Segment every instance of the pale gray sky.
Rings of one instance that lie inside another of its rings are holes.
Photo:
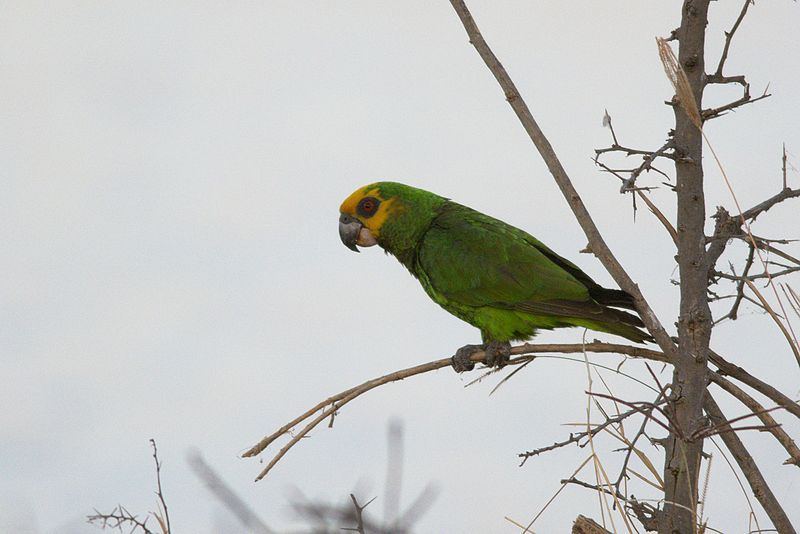
[[[489,398],[494,380],[463,389],[469,378],[444,370],[376,390],[342,411],[333,430],[320,429],[290,453],[264,482],[252,483],[262,464],[237,457],[245,448],[328,395],[390,371],[452,354],[454,348],[479,339],[477,331],[437,308],[397,262],[374,248],[356,256],[341,245],[336,230],[339,203],[357,186],[380,179],[403,181],[446,195],[526,229],[607,285],[612,283],[595,258],[577,254],[586,241],[487,69],[478,58],[448,2],[321,1],[265,2],[9,2],[0,4],[0,192],[0,532],[95,532],[82,521],[95,508],[108,511],[119,502],[142,514],[156,505],[149,438],[158,440],[174,532],[215,532],[230,523],[187,466],[184,455],[195,447],[267,522],[279,531],[294,524],[286,506],[293,486],[309,496],[343,503],[355,488],[380,516],[386,460],[385,428],[390,417],[402,417],[406,430],[405,505],[431,481],[441,487],[440,497],[418,528],[419,532],[518,532],[503,516],[527,524],[588,452],[569,448],[518,467],[516,453],[564,438],[571,429],[561,424],[584,420],[586,377],[582,365],[556,360],[538,360]],[[678,2],[607,2],[471,1],[474,17],[531,106],[612,247],[669,328],[675,317],[674,252],[668,238],[643,208],[633,221],[629,198],[617,195],[618,183],[593,168],[592,151],[610,140],[600,121],[606,107],[624,144],[658,148],[671,125],[670,88],[658,59],[654,39],[678,26]],[[711,123],[706,129],[745,207],[779,191],[781,142],[800,161],[798,4],[780,0],[755,4],[736,37],[726,72],[747,74],[756,95],[768,84],[774,97]],[[768,319],[746,306],[740,320],[715,329],[713,347],[796,397],[799,372],[784,341]],[[714,459],[707,512],[711,525],[725,532],[746,532],[746,506],[730,470],[720,456]],[[768,438],[745,435],[783,504],[797,502],[800,477]],[[535,525],[536,532],[563,532],[579,512],[600,518],[595,494],[569,487]],[[768,237],[798,237],[797,203],[765,214],[755,228]],[[735,18],[741,2],[712,3],[708,62],[715,63],[725,30]],[[708,164],[708,207],[732,204],[718,171]],[[608,375],[616,394],[633,400],[651,396],[643,388]],[[578,329],[541,334],[541,341],[581,341]],[[651,196],[670,215],[672,194],[662,187]],[[736,95],[734,87],[708,94],[717,103]],[[722,403],[730,416],[744,413],[735,403]],[[628,362],[627,371],[644,375],[637,362]],[[782,417],[796,437],[800,424]],[[607,453],[610,471],[622,459]],[[595,358],[615,367],[619,358]],[[800,506],[788,511],[800,523]]]

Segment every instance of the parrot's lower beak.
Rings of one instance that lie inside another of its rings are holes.
[[[369,230],[363,226],[361,222],[352,216],[345,214],[341,214],[339,220],[339,235],[344,245],[348,248],[356,252],[360,252],[356,245],[367,247],[375,245],[377,242],[375,238]]]

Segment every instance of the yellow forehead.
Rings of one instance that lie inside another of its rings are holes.
[[[382,201],[384,199],[380,196],[378,187],[367,186],[366,187],[360,188],[353,192],[340,206],[340,213],[345,213],[353,216],[357,216],[356,209],[359,202],[364,198],[368,196],[372,196]]]
[[[367,228],[371,231],[376,238],[380,235],[380,229],[386,220],[396,209],[396,198],[384,199],[380,194],[380,188],[371,185],[359,189],[352,193],[340,206],[340,213],[344,213],[356,218]],[[369,218],[362,217],[357,211],[358,203],[364,198],[369,196],[379,199],[381,202],[377,212]]]

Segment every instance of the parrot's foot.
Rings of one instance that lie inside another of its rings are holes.
[[[466,371],[474,370],[475,362],[471,360],[471,356],[476,352],[484,351],[485,355],[484,362],[487,367],[503,367],[509,360],[511,346],[509,342],[501,342],[493,341],[483,345],[466,345],[458,349],[452,359],[452,366],[456,372],[460,373]]]
[[[476,363],[470,360],[473,353],[484,350],[484,345],[474,345],[468,344],[458,349],[451,360],[453,369],[459,373],[473,370]]]
[[[506,341],[506,342],[493,341],[484,345],[485,355],[484,363],[489,367],[496,367],[500,368],[506,365],[510,358],[511,346],[510,342]]]

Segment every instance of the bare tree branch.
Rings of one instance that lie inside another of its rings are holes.
[[[753,0],[745,0],[741,11],[731,29],[725,33],[725,43],[715,73],[711,76],[716,77],[709,80],[707,76],[706,83],[719,83],[721,82],[711,80],[718,78],[723,78],[723,68],[728,56],[731,43],[734,35],[746,15],[748,8],[753,2]]]
[[[800,450],[792,439],[783,429],[760,403],[736,385],[721,377],[714,381],[717,385],[736,398],[751,410],[751,412],[757,415],[764,425],[765,429],[770,432],[789,454],[790,458],[785,461],[784,464],[793,464],[800,467]]]
[[[617,424],[630,417],[643,412],[640,408],[636,407],[631,409],[616,416],[608,418],[603,422],[593,426],[590,430],[573,433],[570,433],[568,438],[560,442],[556,442],[551,445],[518,454],[518,457],[523,458],[520,466],[524,465],[529,458],[559,448],[575,443],[582,447],[586,446],[587,442],[580,444],[580,441],[586,438],[591,434],[593,436],[598,434],[611,425]],[[657,404],[663,404],[659,397]],[[645,420],[648,418],[646,414]]]
[[[122,532],[123,527],[131,527],[130,534],[140,530],[142,534],[156,534],[148,528],[146,524],[149,517],[145,517],[143,521],[139,521],[138,517],[129,512],[124,506],[118,505],[109,513],[102,513],[96,510],[94,514],[87,517],[88,523],[97,525],[104,530],[107,528],[116,529]]]
[[[800,419],[800,405],[769,384],[758,379],[742,368],[725,360],[722,356],[712,350],[710,352],[709,359],[719,370],[715,373],[711,373],[710,378],[712,381],[717,382],[715,376],[729,376],[738,380],[747,385],[771,399],[772,401]]]
[[[749,453],[735,432],[727,431],[720,434],[721,438],[744,474],[755,496],[762,506],[778,532],[785,534],[795,534],[796,532],[790,521]],[[711,395],[706,395],[704,401],[704,408],[712,423],[721,427],[729,426],[723,414]]]
[[[157,495],[164,514],[159,515],[155,514],[154,515],[161,525],[165,533],[166,534],[171,534],[170,519],[165,499],[163,494],[160,474],[161,470],[161,465],[157,453],[157,448],[155,440],[151,438],[150,442],[153,449],[153,456],[156,468],[157,488]]]

